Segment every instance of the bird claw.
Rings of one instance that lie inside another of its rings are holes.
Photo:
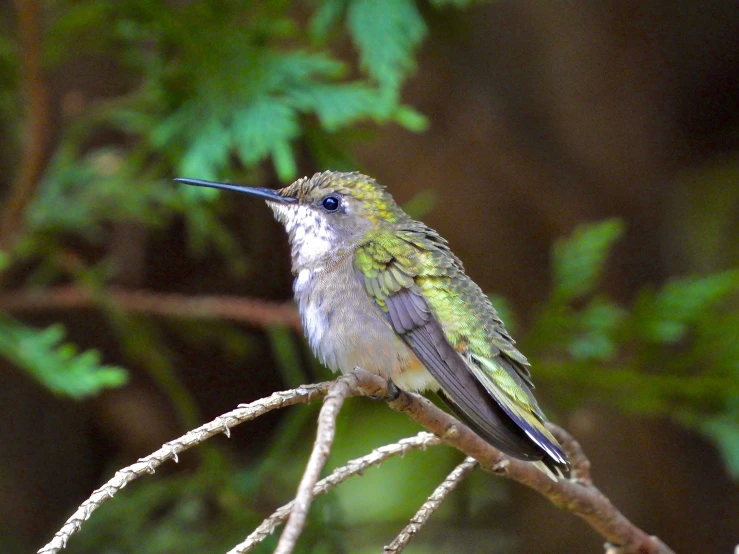
[[[368,395],[368,398],[375,401],[381,401],[390,402],[395,400],[399,397],[401,393],[401,389],[397,387],[391,379],[387,379],[387,393],[384,395]]]

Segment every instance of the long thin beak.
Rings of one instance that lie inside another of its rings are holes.
[[[190,185],[207,187],[225,190],[232,190],[267,199],[271,201],[285,203],[293,203],[297,202],[297,198],[281,196],[276,190],[266,188],[250,187],[231,184],[196,179],[180,178],[175,178],[174,181]]]

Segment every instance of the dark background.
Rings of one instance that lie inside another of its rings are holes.
[[[551,287],[550,247],[580,224],[618,216],[627,226],[605,268],[604,291],[626,305],[645,286],[659,287],[671,276],[709,273],[737,266],[739,226],[739,7],[736,2],[487,2],[457,11],[420,5],[430,29],[402,98],[429,118],[429,130],[415,134],[397,125],[367,126],[371,133],[347,146],[360,169],[380,180],[402,204],[423,191],[433,191],[436,201],[423,219],[446,238],[480,287],[505,298],[517,316],[516,336],[525,337]],[[100,310],[56,308],[8,311],[27,324],[41,327],[62,321],[72,342],[102,351],[105,362],[124,364],[132,373],[128,385],[80,402],[54,396],[8,363],[0,367],[0,551],[23,552],[40,547],[84,498],[113,472],[196,424],[288,385],[277,365],[274,345],[287,343],[310,378],[326,378],[311,362],[295,333],[275,334],[250,325],[208,324],[208,330],[173,330],[161,316],[150,319],[173,361],[178,386],[194,405],[192,422],[182,418],[151,372],[132,359]],[[668,413],[639,415],[618,410],[619,398],[559,406],[547,379],[536,390],[548,412],[579,439],[591,460],[596,484],[629,519],[679,552],[729,553],[738,541],[739,490],[714,442],[694,429],[677,423]],[[210,249],[198,257],[187,248],[188,227],[177,217],[155,232],[137,222],[118,221],[109,226],[105,241],[94,245],[70,235],[58,240],[87,260],[113,254],[120,269],[106,283],[144,290],[192,295],[237,295],[278,301],[289,300],[291,280],[285,236],[263,205],[228,196],[224,221],[246,255],[246,270],[234,278]],[[477,475],[423,531],[408,552],[597,552],[604,541],[585,525],[517,484],[499,483],[490,475]],[[376,551],[389,542],[456,459],[450,451],[438,460],[409,457],[408,462],[428,471],[414,498],[407,498],[395,472],[406,460],[391,463],[365,477],[385,503],[372,504],[363,488],[326,502],[316,533],[340,520],[350,552]],[[51,111],[48,159],[78,111],[97,101],[126,93],[139,77],[123,70],[112,54],[87,55],[83,49],[47,71]],[[344,414],[334,464],[413,431],[413,426],[385,413],[383,406],[355,399]],[[235,430],[232,441],[219,440],[213,449],[242,467],[260,459],[282,416],[273,415]],[[281,478],[273,492],[262,488],[251,506],[263,516],[289,498],[314,432],[309,415],[299,428],[292,465],[270,469]],[[163,469],[164,480],[196,474],[205,454],[190,454],[176,469]],[[25,288],[25,277],[36,262],[24,262],[3,283],[3,297]],[[21,155],[1,144],[2,185],[8,187]],[[298,145],[300,174],[328,169]],[[219,509],[199,506],[198,524],[211,535]],[[0,2],[8,36],[15,36],[17,11],[11,2]],[[89,145],[126,145],[126,136],[114,132],[97,134]],[[128,551],[109,533],[99,545],[84,543],[89,551]],[[264,186],[280,186],[268,161],[258,173]],[[43,2],[45,30],[64,8]],[[354,56],[349,40],[339,39],[337,48],[348,60]],[[135,512],[140,498],[112,500]],[[165,521],[171,515],[165,508],[151,522]],[[243,346],[219,347],[221,339]],[[375,426],[390,428],[385,437]]]

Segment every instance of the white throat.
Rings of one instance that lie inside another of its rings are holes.
[[[338,243],[338,238],[328,224],[325,218],[320,217],[310,206],[267,202],[277,218],[285,227],[289,236],[292,254],[293,272],[296,273],[305,268],[317,269],[326,264],[328,258]]]

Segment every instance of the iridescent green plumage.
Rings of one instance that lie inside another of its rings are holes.
[[[279,191],[258,190],[288,230],[296,279],[294,289],[309,342],[320,359],[333,370],[350,371],[357,365],[390,379],[406,390],[436,389],[453,411],[487,441],[514,457],[532,461],[541,460],[552,471],[567,475],[570,466],[557,441],[545,427],[545,417],[531,392],[533,387],[526,358],[517,350],[485,293],[466,275],[459,259],[450,251],[445,240],[422,223],[411,219],[375,180],[358,173],[325,172],[298,181]]]
[[[566,460],[554,438],[544,425],[545,418],[530,391],[533,387],[526,358],[518,351],[486,295],[464,272],[461,262],[449,249],[443,238],[420,222],[408,221],[399,227],[375,234],[355,251],[354,266],[363,277],[366,292],[416,354],[422,356],[414,338],[415,329],[438,323],[446,341],[456,352],[466,368],[524,433],[550,455],[552,465],[565,466]],[[475,414],[470,402],[481,402],[478,394],[466,401],[463,395],[456,394],[441,382],[443,396],[457,413],[486,438],[509,450],[517,447],[515,440],[486,430],[486,421],[480,421],[481,414]],[[402,294],[410,294],[409,310],[400,310],[396,317],[389,303]],[[430,353],[422,360],[435,378],[441,381],[441,377],[430,366]],[[429,312],[430,319],[419,317],[417,322],[409,311]]]

